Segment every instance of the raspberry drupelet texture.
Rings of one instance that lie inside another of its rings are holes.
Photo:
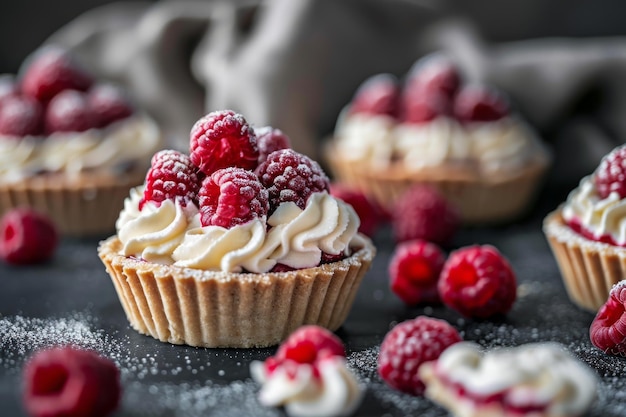
[[[488,245],[474,245],[459,249],[451,253],[445,264],[438,283],[439,294],[444,304],[465,316],[482,319],[501,314],[507,313],[511,308],[516,298],[516,277],[509,263],[495,247]]]
[[[153,155],[151,162],[151,167],[147,172],[143,197],[138,205],[141,210],[147,201],[152,201],[158,205],[165,200],[169,199],[177,201],[184,206],[191,202],[197,205],[197,194],[201,183],[200,179],[203,176],[198,172],[198,168],[193,164],[188,156],[180,152],[173,150],[162,150]]]
[[[87,95],[81,92],[73,90],[65,90],[54,97],[47,106],[45,116],[45,128],[47,133],[60,132],[81,132],[98,126],[98,120],[96,115],[92,110],[88,102]]]
[[[24,396],[24,404],[30,415],[34,417],[104,417],[116,409],[120,401],[121,395],[120,374],[118,369],[112,361],[100,356],[94,352],[70,347],[63,347],[40,351],[33,355],[25,365],[23,375],[25,383]]]
[[[626,146],[620,146],[612,151],[602,159],[594,175],[595,184],[599,195],[603,199],[608,197],[611,192],[616,192],[622,200],[626,195]]]
[[[506,99],[498,92],[494,89],[483,86],[475,85],[468,85],[461,89],[455,98],[453,106],[455,115],[460,121],[467,122],[493,122],[501,119],[509,114],[509,105]]]
[[[596,315],[590,327],[590,339],[592,344],[606,353],[616,355],[626,356],[626,279],[614,285],[605,304],[600,309]]]
[[[0,221],[0,258],[8,263],[18,265],[40,263],[49,260],[53,255],[58,245],[59,239],[58,231],[50,219],[45,215],[28,208],[18,208],[5,213]]]
[[[387,115],[392,117],[396,117],[398,112],[398,105],[400,89],[398,81],[395,77],[389,74],[378,74],[364,81],[356,92],[349,109],[350,113],[360,113],[378,115]]]
[[[242,115],[231,110],[223,110],[209,113],[195,123],[191,130],[190,137],[190,159],[203,172],[208,176],[219,169],[229,167],[238,167],[254,171],[258,163],[259,154],[255,132]]]
[[[265,162],[259,166],[257,172],[261,182],[269,190],[270,214],[283,202],[293,202],[302,209],[306,208],[306,203],[311,194],[318,192],[329,191],[330,181],[318,163],[307,156],[290,149],[281,149],[270,154]]]
[[[289,137],[279,129],[274,128],[270,126],[264,126],[266,127],[256,128],[255,131],[257,139],[257,144],[259,152],[259,158],[258,160],[259,164],[264,163],[268,155],[277,150],[291,148],[291,142]]]
[[[400,323],[387,333],[381,345],[378,361],[378,371],[380,375],[391,387],[413,395],[420,395],[424,393],[425,386],[418,374],[419,367],[426,362],[436,360],[446,348],[455,343],[462,341],[462,338],[456,329],[447,322],[442,320],[419,315],[417,318]]]
[[[408,305],[415,305],[421,303],[436,303],[440,302],[437,286],[439,277],[445,261],[445,254],[437,245],[423,240],[406,241],[396,246],[389,264],[389,273],[392,291]]]
[[[262,218],[267,215],[269,208],[268,192],[253,172],[241,168],[231,167],[218,170],[205,178],[198,194],[202,226],[214,225],[227,228],[246,223],[256,218]]]
[[[97,84],[88,91],[88,103],[91,110],[96,118],[98,127],[104,127],[116,121],[124,119],[130,116],[135,112],[130,100],[120,88],[111,84]]]
[[[21,137],[31,135],[35,136],[41,134],[43,127],[43,117],[44,112],[40,103],[33,98],[22,96],[8,96],[0,102],[0,134]]]

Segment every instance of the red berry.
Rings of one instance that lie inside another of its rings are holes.
[[[509,263],[495,247],[488,245],[474,245],[459,249],[451,253],[443,268],[438,285],[439,293],[444,304],[467,317],[480,318],[487,318],[499,314],[505,314],[510,310],[516,298],[516,277]]]
[[[18,208],[5,213],[0,221],[0,258],[11,264],[31,264],[44,262],[52,257],[58,245],[59,237],[56,227],[48,217],[29,208]]]
[[[261,182],[269,190],[270,208],[270,214],[283,202],[293,202],[302,209],[306,208],[306,203],[311,194],[329,190],[329,179],[316,161],[291,149],[281,149],[270,154],[265,162],[258,167],[257,171]]]
[[[219,169],[232,166],[252,170],[257,166],[259,154],[255,133],[242,115],[230,110],[223,110],[210,113],[196,122],[191,130],[190,137],[190,156],[193,163],[208,176]]]
[[[389,74],[379,74],[369,78],[363,82],[356,92],[354,97],[350,105],[350,113],[361,113],[379,115],[386,115],[394,117],[397,115],[398,109],[399,88],[397,79],[393,76]]]
[[[79,66],[65,50],[58,48],[46,48],[37,52],[25,62],[26,65],[21,82],[21,88],[24,94],[34,98],[44,103],[49,101],[60,92],[69,89],[81,91],[86,91],[92,85],[93,80],[92,76]]]
[[[204,179],[199,194],[199,202],[202,226],[216,225],[227,228],[246,223],[256,218],[262,218],[267,215],[269,208],[268,192],[253,172],[241,168],[231,167],[218,170]]]
[[[437,245],[423,240],[415,240],[402,243],[396,246],[389,264],[389,274],[391,281],[391,288],[394,293],[407,304],[414,305],[421,303],[438,303],[440,300],[437,287],[438,280],[445,261],[445,254]]]
[[[626,279],[614,285],[605,304],[600,308],[591,325],[590,330],[590,339],[594,346],[609,354],[626,356]]]
[[[100,356],[93,352],[70,347],[48,349],[37,352],[26,364],[24,368],[24,379],[25,383],[24,398],[24,404],[30,415],[34,417],[102,417],[107,415],[117,408],[121,397],[120,373],[115,364],[110,360]]]
[[[421,395],[426,387],[418,375],[418,368],[425,362],[436,360],[447,347],[463,340],[457,330],[444,320],[437,319],[419,315],[417,318],[400,323],[387,333],[381,345],[378,361],[378,371],[380,375],[391,387],[413,395]]]
[[[454,114],[460,121],[467,122],[491,122],[499,120],[505,117],[509,114],[509,105],[503,96],[495,90],[486,87],[473,85],[464,87],[457,95],[454,102]]]
[[[32,135],[41,135],[43,123],[43,110],[39,102],[29,97],[19,96],[14,97],[10,96],[0,102],[0,134],[21,137]]]
[[[449,242],[456,232],[460,225],[460,218],[457,210],[433,187],[422,184],[416,184],[411,187],[400,197],[392,207],[392,227],[396,241],[401,242],[409,240],[422,239],[438,244],[443,245]]]
[[[332,356],[340,356],[345,357],[345,352],[344,347],[340,339],[330,331],[317,325],[306,325],[300,327],[295,331],[282,343],[277,352],[275,357],[279,360],[292,360],[298,363],[312,363],[319,359],[326,358]]]
[[[7,98],[11,97],[15,97],[20,95],[19,87],[15,80],[14,76],[10,74],[4,74],[0,76],[0,102]]]
[[[371,237],[376,231],[385,218],[385,214],[382,208],[372,201],[360,190],[354,189],[342,184],[336,183],[330,183],[330,194],[349,204],[353,207],[360,219],[360,223],[359,232]]]
[[[437,54],[438,55],[431,55],[419,60],[409,72],[409,76],[405,89],[405,95],[414,96],[429,96],[433,93],[442,95],[449,100],[456,94],[461,84],[461,78],[458,69],[452,60],[445,56]]]
[[[129,99],[120,88],[110,84],[98,84],[89,90],[88,95],[88,100],[90,109],[97,119],[97,123],[98,127],[104,127],[116,121],[124,119],[130,116],[134,113],[134,109]]]
[[[47,133],[60,132],[81,132],[98,126],[98,120],[88,103],[87,97],[84,93],[74,90],[65,90],[54,97],[47,106],[45,117],[45,125]]]
[[[267,126],[255,129],[257,140],[257,144],[259,152],[259,156],[258,163],[261,164],[266,160],[268,155],[277,150],[283,149],[287,149],[291,147],[290,138],[279,129],[272,128],[271,126]]]
[[[430,93],[425,95],[419,95],[415,97],[408,97],[403,100],[402,105],[402,120],[406,123],[420,124],[429,122],[443,115],[446,115],[450,113],[449,108],[450,106],[449,99],[441,93]]]
[[[595,184],[599,195],[602,199],[607,198],[611,192],[617,192],[621,200],[626,197],[626,144],[616,148],[603,158],[598,167],[594,175]]]
[[[151,201],[160,205],[161,202],[168,199],[178,201],[181,205],[186,206],[189,202],[196,203],[197,199],[197,195],[200,185],[200,181],[197,167],[193,165],[189,157],[186,155],[174,150],[162,150],[153,155],[151,162],[151,167],[147,172],[143,197],[138,205],[141,210],[147,201]]]

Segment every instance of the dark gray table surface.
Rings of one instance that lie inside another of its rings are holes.
[[[261,407],[256,400],[258,386],[250,379],[249,362],[272,355],[276,348],[239,350],[235,349],[208,349],[169,345],[139,334],[129,327],[110,280],[96,254],[97,238],[82,240],[64,239],[52,262],[40,266],[18,267],[0,266],[0,416],[25,416],[21,403],[21,370],[26,358],[35,350],[61,343],[71,343],[96,350],[116,361],[121,368],[124,393],[122,404],[114,416],[282,416],[282,410]],[[394,323],[423,314],[446,319],[461,331],[466,340],[473,340],[486,347],[519,345],[526,342],[558,341],[597,372],[600,381],[597,400],[588,416],[626,416],[626,362],[625,358],[608,356],[594,348],[589,342],[588,331],[593,315],[577,308],[568,301],[556,264],[541,230],[541,222],[545,214],[565,198],[567,190],[545,189],[534,210],[523,220],[506,226],[463,228],[455,238],[453,248],[475,243],[495,245],[511,262],[518,278],[519,294],[513,309],[506,317],[497,321],[476,321],[464,319],[445,307],[407,307],[389,290],[387,267],[394,245],[388,229],[382,229],[375,237],[378,254],[359,291],[351,314],[338,333],[346,345],[349,364],[368,389],[356,416],[447,416],[447,412],[425,399],[402,394],[389,388],[375,373],[378,348],[385,334]]]

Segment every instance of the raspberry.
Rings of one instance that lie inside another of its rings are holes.
[[[186,206],[189,202],[196,203],[198,191],[200,186],[200,181],[197,170],[188,156],[177,151],[173,150],[162,150],[153,155],[151,162],[151,168],[148,170],[145,181],[144,195],[139,204],[140,210],[147,201],[151,201],[160,205],[161,202],[168,199],[178,201],[181,205]]]
[[[52,257],[58,245],[59,236],[56,228],[48,217],[29,208],[18,208],[5,213],[0,221],[0,258],[11,264],[31,264],[44,262]]]
[[[474,245],[459,249],[451,253],[443,268],[438,285],[439,294],[444,304],[467,317],[486,318],[499,314],[507,313],[511,308],[516,298],[516,277],[509,263],[495,247],[488,245]]]
[[[617,355],[626,356],[626,280],[623,280],[613,286],[606,302],[600,309],[594,319],[590,327],[590,339],[593,345],[597,347],[606,353]]]
[[[134,113],[134,109],[130,101],[119,87],[109,84],[98,84],[89,90],[88,95],[88,100],[89,106],[96,118],[98,127],[104,127],[116,121],[124,119],[130,116]]]
[[[421,303],[438,303],[440,300],[437,288],[438,279],[445,262],[445,254],[437,245],[423,240],[415,240],[402,243],[396,246],[389,264],[389,274],[391,281],[391,288],[394,293],[407,304],[414,305]]]
[[[378,361],[378,371],[380,375],[391,387],[413,395],[421,395],[426,387],[418,375],[418,368],[425,362],[436,360],[446,348],[463,340],[457,330],[444,320],[437,319],[419,315],[417,318],[400,323],[387,333],[381,345]]]
[[[269,191],[270,209],[271,214],[281,203],[293,201],[299,208],[304,209],[309,196],[316,192],[329,191],[329,180],[318,163],[310,158],[291,149],[284,149],[276,151],[269,155],[266,161],[258,167],[257,171],[261,182]]]
[[[482,86],[477,85],[464,87],[456,96],[453,106],[455,115],[460,121],[467,122],[491,122],[499,120],[503,118],[509,114],[509,105],[503,96],[495,90]]]
[[[354,97],[350,105],[350,113],[361,113],[379,115],[387,115],[393,117],[397,116],[398,108],[399,87],[397,79],[393,75],[387,74],[379,74],[369,78],[363,82],[356,92]]]
[[[616,148],[603,158],[596,171],[594,177],[595,183],[599,196],[603,199],[608,197],[611,192],[617,192],[621,200],[626,197],[626,144]]]
[[[30,415],[34,417],[103,417],[110,413],[117,408],[121,397],[121,390],[119,370],[113,362],[93,352],[70,347],[63,347],[40,351],[31,357],[24,367],[25,388],[24,393],[24,404]]]
[[[261,164],[266,160],[268,155],[277,150],[283,149],[287,149],[291,147],[290,138],[279,129],[272,128],[271,126],[264,127],[255,129],[257,140],[257,144],[259,152],[259,156],[258,163]]]
[[[330,183],[330,194],[349,204],[353,207],[360,219],[360,223],[359,232],[371,237],[376,231],[385,218],[385,214],[382,208],[372,201],[360,190],[354,189],[342,184],[336,183]]]
[[[0,134],[21,137],[32,135],[34,136],[41,134],[43,123],[43,110],[39,102],[29,97],[17,96],[13,97],[7,97],[0,102]]]
[[[49,101],[60,92],[69,89],[81,91],[85,91],[89,89],[93,82],[92,76],[79,66],[65,50],[58,48],[46,48],[37,52],[25,62],[26,65],[21,82],[21,88],[24,94],[34,98],[44,103]]]
[[[449,100],[456,94],[461,84],[461,78],[458,69],[455,65],[452,60],[445,56],[437,54],[428,56],[418,61],[409,72],[409,78],[405,88],[405,94],[412,96],[429,96],[433,93],[442,95]]]
[[[410,187],[396,202],[393,206],[391,214],[392,218],[392,227],[396,241],[401,242],[409,240],[422,239],[438,244],[443,245],[449,242],[456,232],[460,225],[460,218],[456,209],[433,187],[422,184],[417,184]]]
[[[229,228],[236,225],[243,224],[255,218],[262,218],[267,215],[269,208],[268,192],[253,172],[241,168],[231,167],[216,171],[204,180],[199,192],[199,201],[202,226],[214,225]]]
[[[340,356],[345,357],[345,352],[344,347],[340,339],[328,330],[316,325],[306,325],[300,327],[289,336],[281,345],[278,349],[275,358],[279,361],[292,360],[298,363],[313,363],[319,359],[335,356]]]
[[[242,115],[230,110],[223,110],[210,113],[197,121],[191,129],[190,138],[190,157],[193,163],[208,176],[219,169],[232,166],[252,170],[257,166],[259,154],[255,133]]]
[[[441,93],[437,92],[438,93],[430,93],[426,95],[418,95],[415,97],[405,97],[402,102],[402,120],[406,123],[411,123],[415,124],[426,123],[435,119],[440,116],[450,114],[449,108],[450,106],[449,99]]]
[[[60,132],[81,132],[98,126],[98,121],[96,115],[91,109],[88,103],[87,97],[84,93],[74,90],[65,90],[54,97],[47,106],[45,117],[45,125],[47,133]]]

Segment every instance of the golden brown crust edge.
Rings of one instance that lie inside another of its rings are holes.
[[[341,261],[312,268],[280,273],[244,274],[214,272],[154,264],[118,255],[121,244],[115,235],[100,243],[98,253],[110,276],[130,324],[139,332],[165,342],[203,347],[232,347],[243,348],[272,346],[278,344],[299,326],[306,324],[316,324],[334,331],[343,324],[352,306],[357,290],[375,255],[375,248],[368,239],[366,245],[351,256]]]

